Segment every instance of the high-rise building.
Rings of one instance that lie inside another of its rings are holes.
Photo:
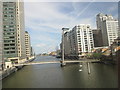
[[[35,56],[35,53],[32,46],[31,47],[31,56]]]
[[[8,60],[7,59],[17,63],[19,62],[19,60],[26,58],[25,40],[25,32],[24,28],[25,30],[24,23],[24,4],[23,2],[19,2],[19,0],[15,1],[17,2],[3,2],[2,5],[3,6],[2,13],[3,18],[2,19],[3,23],[2,27],[3,25],[3,39],[4,43],[3,47],[4,46],[3,50],[4,54],[4,60]]]
[[[114,19],[112,15],[105,15],[101,13],[99,14],[98,14],[96,18],[97,24],[97,29],[100,30],[101,30],[103,43],[102,42],[103,46],[110,46],[114,40],[115,39],[120,35],[120,33],[118,25],[118,20]]]
[[[118,30],[119,34],[118,36],[119,36],[118,38],[120,39],[120,1],[118,3],[118,22],[119,32]]]
[[[70,49],[70,45],[69,41],[70,43],[68,36],[69,38],[69,28],[62,28],[63,31],[64,29],[64,49],[65,47],[64,51],[66,56],[69,55]],[[62,44],[61,48],[63,46],[63,42]]]
[[[26,55],[28,59],[29,59],[29,58],[31,55],[31,48],[30,37],[29,33],[26,31],[25,32],[25,41],[26,51]]]
[[[102,35],[101,30],[94,29],[92,30],[93,34],[94,43],[94,47],[101,47],[102,45]]]
[[[0,63],[1,65],[2,61],[3,56],[2,58],[3,54],[3,49],[2,44],[3,46],[3,39],[2,41],[3,37],[2,24],[2,19],[1,21],[2,17],[2,14],[0,14],[0,21],[1,19],[0,24]],[[0,0],[0,12],[2,12],[2,2]]]
[[[78,58],[82,56],[86,53],[87,53],[91,52],[93,47],[94,47],[93,36],[92,30],[90,26],[91,25],[86,24],[88,25],[82,24],[75,26],[73,29],[68,32],[65,32],[64,37],[64,41],[65,45],[64,43],[65,47],[64,45],[65,49],[65,55],[70,56],[78,57]]]

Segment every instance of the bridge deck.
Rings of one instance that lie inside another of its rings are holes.
[[[32,62],[19,64],[15,64],[14,66],[29,65],[33,65],[40,64],[53,64],[62,63],[62,61],[44,61],[46,62],[41,61],[39,62]],[[86,59],[88,60],[65,60],[64,63],[76,63],[79,62],[77,63],[82,62],[97,62],[101,60],[90,60]]]
[[[74,62],[72,63],[79,62],[97,62],[101,60],[95,60],[97,59],[92,60],[88,59],[86,60],[66,60],[63,62],[67,63],[71,63]]]

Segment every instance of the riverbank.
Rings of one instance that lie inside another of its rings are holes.
[[[1,71],[0,72],[0,80],[1,80],[7,77],[18,70],[22,69],[24,66],[23,65],[21,66],[15,67],[15,66],[5,69]],[[24,63],[28,62],[32,62],[35,58],[36,57],[32,58],[31,59],[24,62]]]

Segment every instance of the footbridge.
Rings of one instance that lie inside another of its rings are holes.
[[[66,60],[63,62],[62,60],[58,61],[38,61],[36,62],[32,61],[34,62],[30,62],[24,63],[14,64],[14,66],[21,66],[28,65],[32,65],[45,64],[59,64],[66,63],[64,64],[71,63],[81,63],[88,62],[86,63],[93,62],[99,62],[101,60],[93,59],[87,59],[83,60]]]

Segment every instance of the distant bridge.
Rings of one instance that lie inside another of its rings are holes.
[[[44,61],[40,61],[38,62],[31,62],[18,64],[14,64],[14,66],[20,66],[27,65],[31,65],[44,64],[60,64],[64,62],[61,61],[46,61],[42,62]],[[88,62],[99,62],[101,60],[91,59],[87,59],[83,60],[66,60],[64,61],[65,64],[70,63],[78,63],[82,62],[82,63],[86,62],[90,63]]]

